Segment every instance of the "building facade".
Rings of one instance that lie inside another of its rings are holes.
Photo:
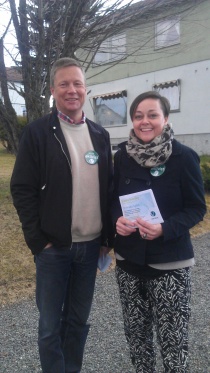
[[[17,67],[7,67],[6,70],[8,82],[8,87],[9,95],[11,102],[12,105],[15,111],[18,116],[26,116],[26,111],[25,102],[24,98],[17,93],[22,90],[23,92],[24,88],[22,82],[22,76]],[[1,84],[0,87],[0,98],[2,98],[1,89]]]
[[[159,2],[155,0],[147,0],[134,4],[135,7],[147,7],[147,13],[142,12],[138,23],[102,43],[91,67],[87,73],[88,97],[85,107],[86,116],[98,122],[108,130],[110,134],[113,151],[117,148],[117,144],[127,139],[132,126],[129,114],[129,108],[134,98],[140,93],[150,90],[156,90],[168,98],[171,104],[171,110],[169,121],[173,126],[175,137],[183,143],[193,148],[200,154],[210,154],[210,29],[210,4],[209,0],[179,1],[166,0]]]

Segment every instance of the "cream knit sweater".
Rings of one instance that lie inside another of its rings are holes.
[[[102,225],[100,206],[99,184],[98,169],[98,164],[88,164],[85,159],[85,154],[89,151],[94,150],[87,125],[86,123],[78,124],[71,124],[67,123],[59,118],[61,126],[68,148],[70,154],[72,171],[73,194],[72,199],[72,226],[70,227],[72,234],[72,242],[83,242],[92,240],[100,236]]]

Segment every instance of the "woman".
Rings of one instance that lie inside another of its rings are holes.
[[[156,325],[157,339],[160,345],[165,373],[188,373],[188,325],[190,313],[190,268],[194,263],[193,247],[190,238],[189,229],[202,220],[206,210],[203,185],[199,164],[199,157],[193,150],[183,145],[174,139],[171,126],[168,122],[170,107],[168,100],[155,91],[151,91],[139,95],[133,102],[130,108],[130,114],[133,125],[128,141],[119,145],[119,149],[114,158],[115,176],[115,185],[113,207],[113,218],[116,228],[115,248],[116,258],[116,276],[119,287],[123,313],[125,334],[130,350],[131,359],[137,373],[156,373],[155,353],[153,335],[153,325]],[[151,188],[163,219],[163,223],[154,224],[139,217],[133,222],[123,217],[119,197],[120,196],[143,191]]]

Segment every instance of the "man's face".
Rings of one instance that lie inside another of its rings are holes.
[[[51,92],[55,100],[57,109],[72,119],[76,121],[80,120],[82,116],[82,108],[84,104],[86,96],[86,90],[85,79],[83,74],[79,67],[75,66],[68,66],[70,67],[65,67],[58,69],[55,75],[54,82],[54,87],[51,87]]]

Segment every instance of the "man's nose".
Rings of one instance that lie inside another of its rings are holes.
[[[76,92],[76,89],[73,83],[70,83],[68,86],[68,91],[71,92]]]

